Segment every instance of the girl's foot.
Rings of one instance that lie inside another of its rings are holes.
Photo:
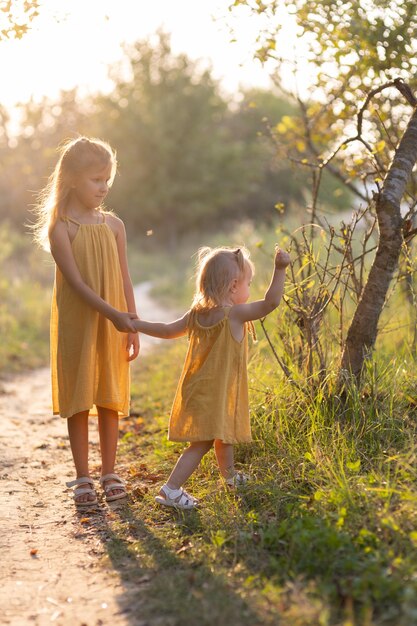
[[[66,486],[70,488],[75,486],[73,498],[75,503],[77,507],[89,507],[97,504],[98,503],[93,481],[90,477],[81,477],[72,481],[66,482]]]
[[[225,482],[227,486],[232,487],[240,487],[246,485],[251,479],[252,478],[248,475],[241,472],[236,472],[233,476],[225,479]]]
[[[181,488],[177,489],[172,489],[165,484],[160,490],[159,494],[155,498],[156,502],[163,505],[185,510],[195,509],[198,505],[198,501]]]
[[[106,501],[109,502],[124,498],[127,496],[127,493],[124,481],[116,474],[112,473],[104,475],[100,479],[100,483],[103,487],[105,493]]]

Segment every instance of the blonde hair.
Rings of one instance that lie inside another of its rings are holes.
[[[251,260],[249,251],[243,247],[238,248],[220,247],[214,248],[204,247],[199,249],[198,254],[197,266],[195,275],[196,287],[191,309],[196,311],[221,306],[230,288],[231,282],[235,279],[240,279],[244,277],[247,272],[254,273],[254,266]]]
[[[107,142],[98,139],[81,136],[81,137],[65,141],[58,149],[59,157],[53,172],[43,190],[39,193],[38,200],[35,206],[34,211],[38,218],[32,228],[35,241],[44,249],[49,250],[49,235],[58,220],[65,218],[67,204],[74,179],[79,175],[92,167],[111,164],[111,176],[109,186],[113,182],[117,167],[116,153]]]

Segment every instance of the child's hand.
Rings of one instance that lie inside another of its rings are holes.
[[[285,269],[290,263],[291,262],[290,255],[286,252],[282,250],[277,246],[275,248],[275,268],[278,269]]]
[[[137,331],[134,325],[133,320],[137,319],[137,315],[134,313],[116,311],[111,319],[112,322],[118,331],[122,332],[131,333],[136,333]]]

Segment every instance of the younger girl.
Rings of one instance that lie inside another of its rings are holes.
[[[45,248],[50,250],[56,264],[56,272],[51,315],[51,359],[53,412],[67,419],[69,436],[76,472],[76,479],[66,484],[69,488],[75,486],[74,499],[77,506],[91,506],[98,503],[88,465],[88,418],[90,412],[98,416],[99,435],[102,465],[100,482],[109,502],[126,496],[125,484],[114,472],[118,435],[118,417],[129,415],[129,362],[138,355],[139,343],[132,320],[136,315],[134,295],[128,268],[126,252],[126,236],[123,222],[113,214],[104,210],[103,203],[113,181],[117,165],[115,151],[104,141],[81,137],[63,144],[55,169],[40,197],[37,208],[38,220],[35,226],[35,239]],[[128,336],[119,333],[117,329],[129,332]]]
[[[133,324],[139,332],[162,338],[177,338],[189,332],[189,347],[171,411],[168,436],[170,440],[191,442],[188,448],[184,451],[156,499],[158,503],[183,509],[193,509],[198,502],[181,487],[197,468],[202,458],[213,445],[221,474],[228,485],[240,485],[249,478],[243,474],[236,473],[234,467],[233,443],[251,441],[248,402],[247,371],[247,328],[251,329],[252,320],[263,318],[277,307],[282,297],[286,268],[290,261],[289,254],[276,249],[274,270],[270,284],[262,300],[247,303],[254,269],[246,249],[214,248],[204,248],[199,251],[199,259],[196,278],[196,290],[191,309],[179,319],[170,323],[160,323],[134,319]]]

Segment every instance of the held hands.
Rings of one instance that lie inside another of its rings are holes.
[[[127,350],[127,360],[130,361],[134,360],[139,354],[140,346],[139,337],[133,321],[138,319],[137,314],[115,310],[115,311],[111,318],[112,322],[118,331],[127,333],[126,352]]]
[[[118,331],[122,332],[131,333],[138,333],[134,325],[133,320],[137,319],[137,315],[135,313],[123,312],[116,310],[110,319]]]
[[[276,269],[285,269],[290,263],[291,262],[290,255],[286,252],[282,250],[276,244],[275,249],[275,258],[274,260]]]

